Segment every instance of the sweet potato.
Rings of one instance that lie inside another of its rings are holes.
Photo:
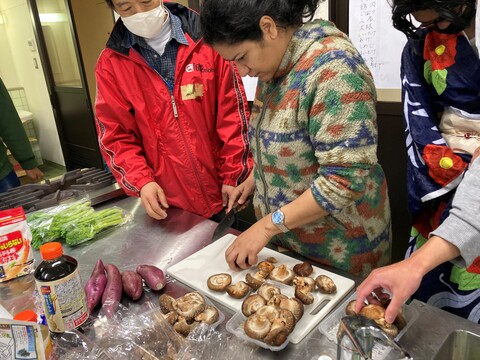
[[[100,274],[105,274],[105,268],[102,260],[100,259],[98,259],[94,268],[92,272],[91,277],[93,277]]]
[[[124,292],[133,300],[138,300],[141,296],[143,292],[143,285],[142,278],[137,272],[129,270],[125,270],[121,275],[122,283]]]
[[[105,274],[97,274],[90,277],[86,284],[84,288],[86,294],[87,306],[90,311],[95,308],[102,298],[103,293],[105,289],[107,282],[107,278]]]
[[[116,265],[110,264],[106,264],[105,268],[107,275],[107,283],[104,291],[102,297],[102,307],[104,311],[107,318],[111,318],[115,312],[121,299],[122,293],[122,285],[121,274],[119,270]]]
[[[166,280],[163,271],[157,267],[152,265],[137,265],[136,271],[143,279],[148,286],[153,290],[161,290],[166,284]]]

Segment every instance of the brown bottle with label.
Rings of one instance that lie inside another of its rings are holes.
[[[43,261],[39,264],[34,273],[37,289],[42,302],[49,330],[53,333],[62,333],[79,327],[88,319],[89,313],[87,306],[85,294],[78,271],[78,262],[72,257],[63,254],[62,244],[56,242],[52,242],[44,244],[40,247],[40,251]]]

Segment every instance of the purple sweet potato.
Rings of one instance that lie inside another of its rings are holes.
[[[105,272],[105,268],[102,260],[100,259],[98,259],[96,264],[92,272],[91,277],[93,277],[96,275],[103,274],[104,276]]]
[[[102,298],[103,293],[107,283],[107,278],[105,274],[98,274],[90,277],[86,284],[84,288],[86,294],[87,306],[90,311],[91,311],[95,308]]]
[[[161,290],[166,284],[166,280],[163,271],[157,267],[152,265],[137,265],[136,271],[143,279],[148,286],[153,290]]]
[[[115,312],[121,299],[122,293],[122,283],[121,274],[119,270],[116,265],[110,264],[106,264],[105,268],[107,275],[107,283],[104,291],[102,297],[102,307],[107,317],[107,318],[111,318]]]
[[[125,270],[121,275],[122,283],[124,292],[133,300],[138,300],[142,296],[143,290],[143,283],[142,278],[137,272],[129,270]]]

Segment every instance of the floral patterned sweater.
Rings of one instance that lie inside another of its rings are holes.
[[[267,83],[259,82],[249,130],[255,162],[254,170],[255,186],[254,204],[257,217],[262,217],[294,200],[310,188],[318,204],[329,214],[319,220],[273,238],[272,243],[289,249],[315,261],[360,275],[366,275],[374,268],[389,263],[391,250],[390,211],[385,176],[377,160],[376,93],[372,77],[365,63],[346,35],[341,32],[330,22],[319,20],[304,25],[295,32],[274,79]]]

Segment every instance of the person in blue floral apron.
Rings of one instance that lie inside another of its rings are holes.
[[[471,164],[472,156],[480,145],[480,63],[475,33],[476,11],[476,0],[392,0],[393,25],[408,36],[408,41],[403,51],[401,69],[402,93],[408,158],[407,171],[407,185],[413,225],[406,258],[416,254],[448,216],[454,200],[457,186],[461,183]],[[443,262],[425,275],[412,297],[478,323],[480,319],[480,254],[468,254],[473,257],[472,261],[464,266],[459,266],[458,262]],[[393,284],[395,280],[391,277],[382,284]],[[381,269],[368,280],[375,275],[377,283],[380,278]],[[473,180],[480,182],[480,177]],[[459,233],[458,239],[464,235]]]

